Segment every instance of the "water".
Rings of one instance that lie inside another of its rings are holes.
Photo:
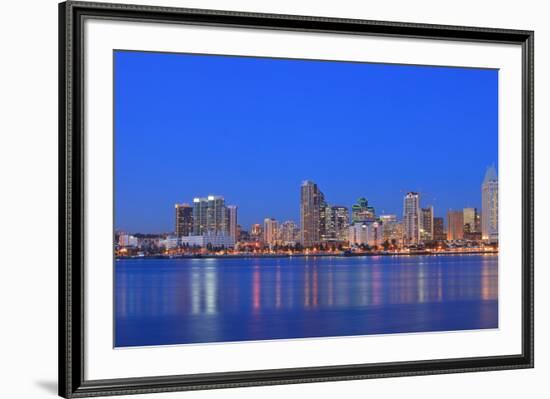
[[[483,255],[451,255],[451,256],[271,258],[226,259],[149,259],[116,261],[115,298],[115,343],[116,347],[254,340],[337,336],[498,328],[498,257]]]

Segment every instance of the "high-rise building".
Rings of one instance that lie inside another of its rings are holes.
[[[278,241],[278,223],[275,219],[271,218],[268,218],[264,219],[264,242],[269,245],[273,245],[277,243]]]
[[[404,229],[403,223],[399,222],[396,215],[382,215],[378,218],[382,224],[383,238],[383,242],[387,241],[389,244],[396,245],[402,245],[403,241]]]
[[[279,226],[279,241],[284,245],[293,245],[297,243],[300,239],[299,234],[299,229],[297,225],[294,221],[289,221],[282,222]]]
[[[325,207],[326,205],[323,193],[319,190],[318,186],[314,182],[305,180],[301,185],[300,208],[301,240],[302,245],[305,247],[311,246],[320,243],[320,238],[321,226],[320,224],[321,208]]]
[[[213,232],[228,233],[227,218],[227,209],[225,205],[224,197],[211,195],[204,198],[194,198],[193,203],[193,235],[202,235],[208,232]]]
[[[229,235],[237,242],[239,238],[238,219],[238,207],[234,205],[228,205],[226,214],[227,216],[227,223]]]
[[[445,230],[444,223],[444,218],[440,217],[434,217],[433,220],[433,239],[436,241],[445,241],[447,238],[447,234]]]
[[[463,211],[457,211],[449,210],[447,213],[447,240],[451,241],[452,240],[460,240],[464,238],[464,216]]]
[[[352,206],[352,223],[362,222],[369,221],[374,221],[375,215],[375,211],[374,207],[368,205],[368,200],[363,197],[358,199],[357,203]]]
[[[253,224],[251,227],[250,234],[250,238],[255,241],[263,241],[263,228],[261,224]]]
[[[464,233],[478,233],[480,226],[480,219],[479,214],[476,208],[463,208],[464,228]]]
[[[175,232],[177,237],[188,236],[193,234],[193,207],[190,205],[185,203],[183,204],[175,204]]]
[[[434,235],[433,224],[434,215],[433,206],[430,206],[426,208],[421,208],[421,212],[420,235],[420,239],[424,242],[433,240]]]
[[[320,209],[320,238],[322,242],[339,241],[346,241],[348,238],[349,216],[349,211],[347,207],[343,206],[332,206],[326,205]]]
[[[406,244],[418,244],[420,240],[420,195],[415,192],[409,192],[404,198],[403,216],[404,224],[404,240]]]
[[[490,166],[487,170],[481,187],[482,195],[481,229],[482,233],[482,239],[491,242],[498,242],[498,182],[497,173],[494,166]]]

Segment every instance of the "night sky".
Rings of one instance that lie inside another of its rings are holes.
[[[444,216],[447,210],[481,206],[480,186],[486,169],[491,163],[498,167],[498,70],[240,57],[115,51],[115,228],[131,232],[165,232],[174,230],[174,203],[191,202],[196,196],[223,195],[227,203],[239,206],[239,222],[246,229],[268,217],[299,222],[300,183],[306,179],[316,181],[329,204],[350,206],[360,197],[365,196],[379,213],[394,213],[401,217],[403,197],[407,191],[420,191],[423,206],[434,205],[436,216]]]

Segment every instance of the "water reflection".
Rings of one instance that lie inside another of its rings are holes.
[[[127,260],[116,263],[116,342],[118,346],[172,343],[201,342],[397,332],[497,327],[498,265],[497,256],[470,256],[341,258],[337,257],[164,260]]]

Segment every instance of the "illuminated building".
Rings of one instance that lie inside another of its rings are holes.
[[[118,241],[118,245],[121,247],[137,247],[138,245],[138,238],[132,235],[128,234],[120,233]]]
[[[322,242],[345,241],[348,239],[349,216],[349,211],[347,207],[341,206],[332,206],[326,205],[320,209],[320,238]]]
[[[496,171],[494,166],[492,166],[487,169],[481,188],[482,194],[482,204],[481,221],[482,239],[485,241],[494,242],[498,242],[498,180]]]
[[[326,205],[323,193],[319,190],[318,186],[314,182],[305,180],[301,185],[300,206],[301,242],[304,247],[311,246],[320,243],[320,235],[321,227],[320,222],[321,212],[321,208],[325,207]]]
[[[422,242],[429,241],[433,240],[434,233],[433,228],[433,219],[434,219],[433,215],[434,211],[432,206],[425,208],[421,208],[420,231],[420,239]]]
[[[194,198],[193,203],[193,235],[202,235],[206,233],[215,233],[228,232],[227,221],[227,209],[225,205],[225,199],[221,196],[217,196],[211,195],[205,198]]]
[[[284,245],[294,245],[298,242],[300,238],[299,233],[299,229],[297,225],[294,221],[286,221],[281,223],[279,227],[279,241]]]
[[[250,234],[250,238],[254,240],[255,241],[263,241],[263,228],[261,224],[253,224],[251,227]]]
[[[374,207],[368,205],[368,200],[363,197],[359,198],[356,204],[352,205],[352,223],[369,221],[373,221],[375,217],[375,211]]]
[[[193,234],[193,207],[188,204],[175,204],[175,232],[177,237],[186,236]]]
[[[380,245],[384,242],[383,235],[383,230],[382,223],[376,222],[359,222],[351,224],[348,229],[348,238],[350,245],[354,246],[367,245],[371,247],[375,247]]]
[[[403,223],[399,222],[396,215],[382,215],[378,218],[382,224],[383,238],[382,236],[383,242],[387,241],[389,244],[398,245],[402,245],[404,232],[404,228]]]
[[[454,240],[460,240],[464,238],[464,219],[462,211],[457,211],[449,210],[447,213],[447,240],[451,241]]]
[[[271,218],[268,218],[264,219],[264,242],[269,245],[273,245],[277,243],[278,239],[278,223],[275,219]]]
[[[403,216],[404,224],[404,238],[405,244],[418,244],[420,240],[420,195],[415,192],[409,192],[404,198]]]
[[[236,241],[237,241],[239,237],[238,220],[238,210],[237,206],[233,205],[228,205],[226,213],[227,217],[227,229],[230,236]]]
[[[475,233],[480,231],[480,218],[476,208],[463,208],[464,228],[464,233]]]
[[[187,245],[191,247],[198,246],[196,247],[206,248],[210,246],[214,249],[215,248],[232,248],[235,244],[235,239],[225,232],[216,232],[212,231],[201,235],[196,235],[180,237],[179,240],[180,244]]]

